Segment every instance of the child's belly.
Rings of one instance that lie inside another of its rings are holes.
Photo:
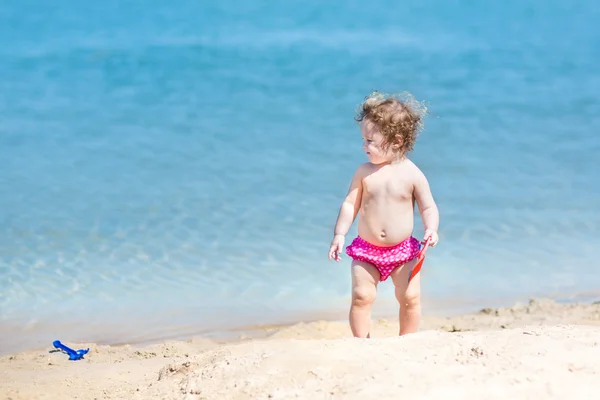
[[[372,244],[380,246],[392,246],[397,244],[412,236],[414,225],[413,207],[410,204],[405,206],[401,205],[391,208],[370,207],[360,214],[358,225],[358,234],[366,241]]]

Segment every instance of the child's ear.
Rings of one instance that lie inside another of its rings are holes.
[[[403,139],[401,135],[397,135],[395,136],[396,142],[392,147],[395,149],[400,149],[402,147],[403,143]]]

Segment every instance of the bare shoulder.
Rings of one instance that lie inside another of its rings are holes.
[[[363,163],[358,166],[355,173],[355,177],[358,178],[362,179],[363,178],[371,172],[373,166],[371,163],[367,162]]]
[[[422,171],[414,162],[409,159],[405,160],[407,171],[407,175],[414,185],[416,186],[427,183],[427,179]]]

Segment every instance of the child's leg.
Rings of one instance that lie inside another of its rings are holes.
[[[380,277],[379,271],[372,264],[354,260],[351,267],[352,273],[352,301],[349,316],[350,325],[352,332],[355,337],[364,338],[370,336],[371,308],[376,296],[377,284]]]
[[[391,277],[395,286],[395,294],[400,306],[399,318],[400,322],[400,335],[417,332],[418,331],[421,315],[420,275],[420,272],[408,283],[409,276],[417,262],[417,258],[397,268],[392,272]]]

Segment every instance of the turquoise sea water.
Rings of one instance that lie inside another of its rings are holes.
[[[594,296],[600,289],[600,212],[600,68],[600,4],[595,1],[508,1],[500,3],[463,1],[350,1],[334,4],[312,1],[261,2],[244,0],[207,3],[189,0],[88,3],[65,0],[50,3],[32,0],[4,2],[0,7],[0,337],[0,352],[52,343],[54,339],[120,342],[183,336],[260,323],[276,323],[317,316],[345,317],[349,298],[348,260],[337,264],[325,258],[337,212],[355,166],[364,161],[354,108],[373,89],[389,92],[409,91],[428,105],[431,112],[412,157],[429,178],[441,214],[440,245],[429,252],[423,274],[425,312],[468,304],[476,306],[531,296]],[[383,285],[377,307],[381,313],[396,312],[390,285]],[[414,235],[423,234],[419,218]]]

